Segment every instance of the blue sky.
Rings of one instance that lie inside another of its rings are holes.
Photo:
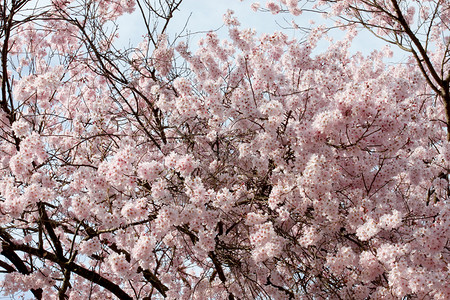
[[[186,28],[191,35],[191,39],[190,48],[196,48],[196,43],[200,37],[210,30],[214,30],[220,28],[223,24],[223,16],[229,8],[233,10],[244,28],[253,28],[259,33],[269,33],[282,30],[290,36],[302,39],[303,33],[299,31],[289,30],[285,30],[279,25],[287,27],[293,19],[299,26],[310,27],[309,21],[312,19],[318,24],[322,24],[327,21],[317,14],[305,13],[297,17],[287,14],[280,14],[275,16],[267,12],[254,12],[250,7],[252,0],[241,1],[239,0],[184,0],[180,6],[180,10],[176,12],[172,21],[170,29],[171,34],[179,33],[189,19],[189,21]],[[123,17],[120,22],[121,30],[121,42],[127,45],[131,39],[132,43],[140,38],[144,32],[138,18],[132,15]],[[381,49],[386,43],[374,37],[366,31],[362,31],[355,40],[351,49],[352,52],[360,51],[367,55],[375,49]],[[392,47],[395,53],[394,58],[388,61],[398,62],[404,59],[404,53]],[[218,32],[221,38],[227,38],[227,28],[222,28]],[[340,30],[335,30],[332,35],[336,40],[343,36]],[[324,42],[321,44],[323,49],[328,44]],[[262,5],[265,1],[260,0]],[[333,23],[328,22],[329,25]]]

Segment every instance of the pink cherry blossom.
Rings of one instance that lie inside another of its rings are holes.
[[[4,273],[2,293],[10,297],[33,296],[38,299],[320,299],[448,299],[450,213],[449,208],[450,110],[448,32],[449,9],[442,1],[331,1],[273,0],[251,5],[259,13],[283,14],[297,24],[299,15],[317,12],[329,19],[300,35],[282,30],[268,34],[242,27],[232,10],[224,14],[225,39],[220,31],[201,32],[196,47],[171,31],[181,1],[106,1],[54,1],[49,5],[22,6],[15,1],[4,4],[2,30],[2,78],[0,106],[0,271]],[[130,40],[129,48],[118,45],[122,16],[132,12],[146,24],[146,35]],[[367,54],[352,52],[360,32],[370,32],[393,44]],[[401,64],[392,63],[397,46],[407,54]],[[344,30],[343,38],[332,39],[333,26]],[[327,40],[328,46],[316,48]]]

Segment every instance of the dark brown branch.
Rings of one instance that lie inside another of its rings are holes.
[[[14,8],[15,7],[11,8],[10,14],[6,17],[6,7],[4,8],[3,23],[5,35],[3,41],[2,54],[1,61],[2,65],[1,92],[2,93],[1,106],[4,112],[8,115],[11,124],[14,120],[14,116],[12,112],[8,106],[7,95],[7,87],[8,73],[7,66],[8,62],[9,40],[11,32],[12,25],[14,13]]]
[[[64,269],[73,272],[82,277],[92,282],[101,286],[112,293],[120,299],[127,300],[132,300],[132,297],[123,291],[118,285],[103,277],[97,273],[83,267],[73,262],[69,261],[54,254],[45,250],[37,249],[24,244],[19,245],[17,244],[13,244],[3,243],[3,250],[2,254],[6,256],[5,253],[8,255],[12,253],[12,254],[16,256],[27,272],[26,268],[22,261],[15,253],[15,251],[21,251],[39,258],[48,260],[58,264]]]
[[[3,261],[0,261],[0,267],[2,267],[6,272],[11,273],[16,271],[16,269],[7,263]]]
[[[408,36],[417,48],[429,71],[434,80],[442,87],[442,80],[439,76],[434,67],[426,51],[417,37],[412,31],[404,17],[398,4],[397,0],[391,0],[397,15],[397,20],[402,27],[404,31]]]
[[[285,293],[289,298],[287,299],[295,299],[295,294],[291,291],[283,287],[272,283],[269,276],[268,278],[267,276],[267,285],[270,285]]]
[[[165,297],[167,296],[166,292],[169,290],[168,287],[163,284],[156,275],[149,270],[138,267],[137,271],[138,273],[142,273],[145,279],[159,292]],[[119,248],[115,243],[112,243],[108,245],[110,249],[119,254],[124,254],[126,259],[128,263],[129,262],[131,261],[131,257],[130,253],[124,250]]]
[[[71,273],[69,270],[64,270],[64,280],[62,285],[58,293],[59,300],[63,300],[67,298],[67,297],[65,294],[67,290],[70,285],[70,281]]]
[[[63,250],[61,243],[59,239],[56,235],[54,231],[52,223],[50,221],[46,211],[44,203],[40,202],[38,204],[39,213],[41,221],[50,237],[51,240],[55,248],[56,255],[57,255],[62,258],[64,257]]]
[[[214,252],[215,251],[210,251],[208,256],[209,256],[212,261],[219,278],[224,285],[225,285],[226,281],[227,281],[221,264],[216,255]],[[227,297],[231,300],[233,300],[235,299],[233,294],[231,293],[229,293],[229,297]]]
[[[2,250],[1,254],[7,258],[16,268],[19,272],[25,275],[31,274],[27,267],[22,260],[14,251],[15,250],[10,249],[9,245],[12,244],[11,237],[7,232],[2,229],[0,229],[0,235],[6,242],[2,242]],[[43,290],[39,288],[40,289],[31,289],[31,291],[36,298],[37,299],[42,299]],[[6,267],[6,265],[2,265],[2,267]],[[11,271],[11,268],[6,269]]]

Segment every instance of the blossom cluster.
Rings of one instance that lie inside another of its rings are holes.
[[[65,296],[74,299],[118,297],[123,298],[241,299],[256,298],[291,299],[323,298],[348,299],[449,299],[449,163],[450,155],[445,108],[419,69],[409,62],[399,65],[386,65],[389,48],[366,55],[350,52],[354,31],[321,52],[316,47],[328,34],[324,27],[314,28],[302,42],[280,32],[258,36],[254,30],[242,28],[231,10],[223,18],[230,37],[222,41],[216,32],[207,33],[193,52],[183,41],[173,47],[166,33],[156,36],[146,35],[137,47],[124,53],[114,50],[115,35],[106,30],[119,16],[135,9],[135,1],[91,1],[88,12],[99,16],[80,20],[78,6],[70,1],[53,1],[47,26],[18,24],[17,34],[11,35],[11,62],[20,61],[21,68],[14,69],[8,80],[11,102],[2,102],[0,113],[0,239],[1,267],[7,272],[2,290],[10,294],[30,290],[49,299]],[[301,14],[301,0],[270,0],[265,5],[253,4],[252,9]],[[330,15],[343,15],[362,1],[319,1],[331,5]],[[404,21],[414,25],[414,18],[431,18],[424,7]],[[389,26],[378,13],[370,13],[376,26]],[[441,61],[445,51],[437,46],[431,64]],[[66,20],[68,41],[60,37]],[[176,67],[180,59],[190,72]]]

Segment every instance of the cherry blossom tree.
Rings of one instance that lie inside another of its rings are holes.
[[[215,32],[209,32],[200,41],[196,51],[170,37],[168,27],[182,0],[158,1],[56,1],[40,5],[37,1],[11,0],[1,4],[2,94],[1,102],[0,269],[3,273],[2,292],[9,295],[31,291],[36,299],[175,299],[449,299],[449,200],[448,80],[448,4],[444,1],[421,1],[431,10],[428,15],[400,14],[422,5],[417,1],[317,1],[350,27],[345,38],[320,51],[316,49],[318,41],[328,35],[323,27],[314,28],[305,40],[297,41],[280,32],[258,36],[253,30],[242,28],[230,10],[223,18],[230,37],[221,41]],[[375,50],[368,56],[348,52],[359,24],[412,53],[410,62],[387,66],[383,61],[392,51],[388,48]],[[135,10],[148,31],[139,44],[125,49],[117,48],[117,18]],[[295,15],[302,13],[298,1],[269,2],[267,8],[277,13],[287,9]]]
[[[253,10],[265,10],[275,14],[283,12],[290,13],[295,16],[301,15],[303,7],[322,14],[328,18],[335,18],[337,26],[355,27],[360,26],[378,38],[411,54],[411,58],[415,61],[428,85],[440,99],[445,109],[445,121],[447,125],[448,139],[450,139],[450,74],[449,61],[450,57],[449,44],[450,5],[448,1],[432,0],[410,0],[406,1],[390,0],[330,0],[310,1],[288,0],[274,1],[266,1],[265,9],[257,2],[252,4]],[[315,3],[311,8],[311,2]]]

